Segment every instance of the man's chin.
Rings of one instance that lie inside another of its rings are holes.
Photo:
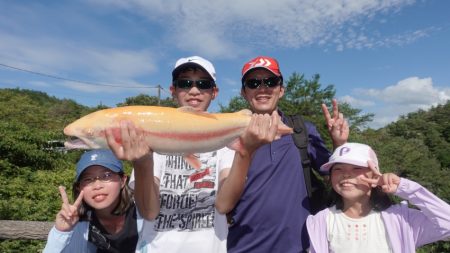
[[[207,108],[204,107],[206,106],[200,103],[189,103],[185,106],[189,106],[198,111],[206,111]]]
[[[253,111],[259,114],[270,114],[275,110],[269,106],[255,106],[252,111]]]

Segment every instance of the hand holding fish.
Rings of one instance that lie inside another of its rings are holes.
[[[124,120],[120,122],[120,131],[115,131],[111,128],[106,128],[106,139],[109,147],[115,154],[119,159],[124,160],[132,161],[133,162],[141,159],[148,155],[152,155],[153,151],[145,139],[144,133],[142,129],[136,127],[133,122]],[[120,142],[116,141],[119,140]]]
[[[78,137],[65,143],[66,148],[70,149],[77,148],[91,149],[106,148],[112,148],[119,158],[129,160],[135,160],[152,151],[162,154],[169,154],[182,155],[188,163],[197,169],[199,162],[193,154],[214,151],[226,146],[237,151],[233,144],[239,143],[239,138],[246,129],[252,119],[252,114],[248,109],[233,113],[222,113],[210,114],[206,112],[199,112],[191,107],[174,108],[151,106],[126,106],[97,111],[83,117],[65,127],[64,132],[67,136]],[[277,126],[277,136],[292,133],[292,129],[280,122],[273,124],[273,127]],[[257,131],[258,124],[266,120],[260,119],[253,128]],[[135,127],[130,126],[124,122],[131,122]],[[266,137],[272,138],[268,134]]]
[[[241,144],[243,149],[238,148],[238,152],[240,152],[242,156],[244,153],[242,152],[247,152],[251,154],[262,145],[269,143],[276,139],[280,139],[280,135],[277,135],[278,125],[279,120],[280,122],[280,117],[276,111],[271,114],[273,115],[265,114],[253,114],[251,118],[250,122],[246,129],[240,137]]]

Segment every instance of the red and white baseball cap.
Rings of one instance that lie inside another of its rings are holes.
[[[277,76],[282,78],[282,75],[280,71],[279,65],[277,60],[273,58],[265,56],[259,56],[245,63],[242,69],[242,80],[243,80],[246,74],[250,71],[257,68],[263,68],[268,70]]]
[[[371,147],[365,144],[357,143],[345,143],[337,148],[333,153],[328,162],[322,165],[320,169],[321,171],[326,172],[330,170],[333,165],[337,163],[341,163],[350,164],[362,167],[369,167],[368,162],[369,160],[373,162],[375,166],[375,173],[379,175],[380,173],[378,164],[378,160],[376,154]]]
[[[178,75],[180,70],[187,67],[191,66],[195,67],[199,67],[208,73],[213,80],[216,81],[216,72],[214,67],[212,63],[209,61],[199,56],[189,56],[191,57],[182,58],[178,59],[176,63],[172,72],[173,81]]]

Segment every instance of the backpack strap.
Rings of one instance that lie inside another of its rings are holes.
[[[293,127],[294,132],[292,135],[294,142],[297,147],[299,151],[302,165],[306,188],[308,197],[311,198],[312,196],[311,172],[311,161],[309,157],[307,148],[309,140],[307,128],[306,128],[303,117],[300,115],[287,115],[288,122],[288,126]]]

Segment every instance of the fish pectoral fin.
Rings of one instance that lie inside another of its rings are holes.
[[[198,116],[206,117],[208,118],[217,119],[216,116],[207,112],[199,111],[195,110],[193,107],[189,106],[182,106],[184,107],[180,107],[176,109],[181,112],[194,114]]]
[[[199,169],[201,168],[201,163],[197,156],[193,154],[187,154],[183,156],[184,160],[192,167],[198,170]]]
[[[280,118],[280,120],[278,124],[277,134],[276,136],[277,138],[275,139],[279,139],[282,136],[284,135],[291,134],[293,133],[293,129],[282,122]]]
[[[232,150],[239,151],[237,152],[244,150],[244,147],[240,138],[237,138],[235,139],[227,145],[228,148]]]

